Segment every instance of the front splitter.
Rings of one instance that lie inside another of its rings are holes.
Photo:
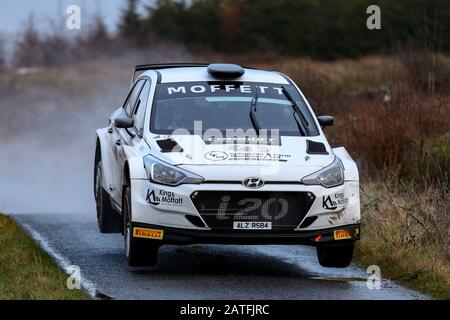
[[[344,244],[358,240],[360,237],[360,224],[354,224],[318,230],[302,231],[280,231],[272,230],[263,232],[254,230],[239,231],[233,230],[228,231],[202,230],[198,230],[174,228],[163,227],[156,225],[137,223],[133,223],[133,227],[142,228],[146,228],[154,230],[162,230],[163,234],[162,239],[157,240],[164,244],[175,244],[179,245],[188,244],[292,244],[311,245],[315,246],[324,244]],[[338,236],[345,233],[346,237]]]

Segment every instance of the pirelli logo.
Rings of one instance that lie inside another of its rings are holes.
[[[155,239],[162,240],[163,238],[164,231],[162,230],[151,229],[145,228],[134,227],[133,230],[133,237],[140,238]]]
[[[351,239],[352,237],[352,236],[349,230],[335,230],[334,233],[334,239],[337,240]]]

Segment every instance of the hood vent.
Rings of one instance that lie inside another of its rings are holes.
[[[307,146],[307,150],[305,151],[309,154],[326,155],[328,155],[329,154],[326,149],[325,145],[323,143],[319,142],[312,141],[310,140],[306,140]]]
[[[183,149],[176,141],[169,138],[169,139],[160,140],[156,141],[156,142],[161,149],[161,152],[165,153],[166,152],[183,152]]]

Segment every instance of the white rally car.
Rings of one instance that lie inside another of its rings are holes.
[[[322,131],[323,127],[333,125],[333,116],[316,117],[306,99],[295,83],[287,76],[278,72],[259,70],[231,64],[162,64],[136,66],[130,91],[122,106],[111,115],[108,127],[97,130],[94,176],[94,184],[99,230],[105,233],[121,232],[124,236],[126,256],[130,266],[155,265],[160,245],[203,243],[226,244],[299,244],[316,246],[319,263],[327,267],[347,267],[351,261],[355,242],[360,236],[359,176],[356,164],[343,147],[331,148]]]

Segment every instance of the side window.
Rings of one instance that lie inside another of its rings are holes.
[[[138,96],[145,81],[146,80],[142,79],[137,82],[129,94],[125,103],[124,106],[125,111],[128,116],[131,116],[132,111],[136,102]]]
[[[144,124],[145,110],[146,112],[147,106],[148,96],[149,96],[151,84],[149,80],[147,80],[141,92],[137,101],[136,106],[133,112],[133,116],[135,129],[138,135],[141,137]]]

